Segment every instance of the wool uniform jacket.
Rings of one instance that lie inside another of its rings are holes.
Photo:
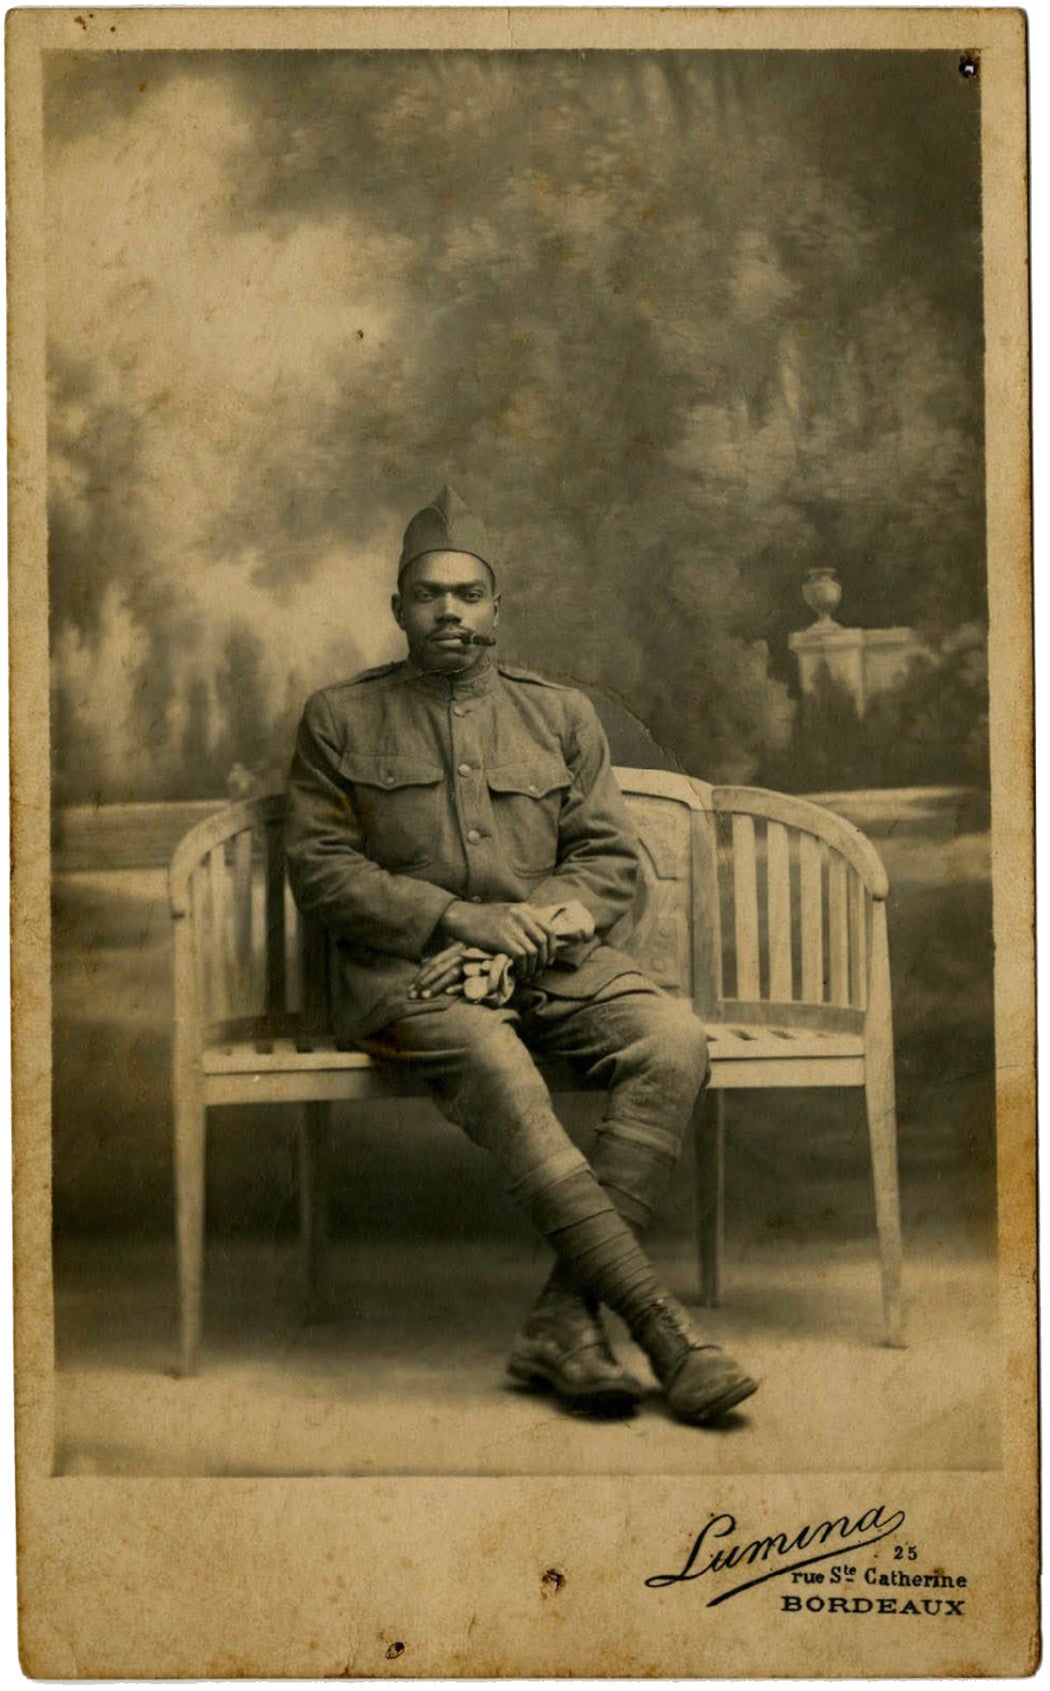
[[[590,701],[572,689],[487,657],[465,677],[422,672],[409,661],[385,666],[315,693],[305,706],[290,776],[286,843],[290,882],[299,907],[330,931],[330,1015],[340,1038],[361,1037],[422,1006],[407,996],[421,959],[444,944],[434,930],[452,901],[526,901],[540,907],[578,899],[594,918],[597,938],[565,949],[533,984],[554,995],[587,1000],[638,969],[634,960],[602,939],[632,905],[637,875],[637,840],[612,771],[606,739]]]

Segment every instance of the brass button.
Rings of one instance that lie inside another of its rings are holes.
[[[533,795],[537,794],[538,788],[536,784],[530,783],[528,786],[528,792]]]
[[[474,904],[480,904],[482,901],[480,895],[471,895],[470,902]]]
[[[466,717],[469,713],[469,707],[466,707],[457,705],[453,707],[453,714],[458,717]]]
[[[384,785],[393,785],[395,777],[392,774],[388,773],[383,776]]]
[[[458,765],[458,773],[462,776],[469,776],[472,772],[472,766],[468,763],[462,763]]]
[[[469,843],[478,843],[483,837],[480,831],[474,827],[468,830],[466,837]]]

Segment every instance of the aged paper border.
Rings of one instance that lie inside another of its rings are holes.
[[[9,333],[16,1403],[21,1659],[39,1677],[421,1676],[425,1675],[1011,1675],[1031,1671],[1037,1657],[1033,840],[1024,29],[1022,13],[1008,11],[28,11],[8,15]],[[124,1480],[54,1477],[50,1226],[50,993],[41,50],[60,47],[960,47],[981,52],[1001,1358],[1007,1412],[1003,1415],[1003,1467],[993,1473],[646,1478]],[[947,1625],[851,1624],[825,1614],[777,1617],[747,1600],[709,1611],[694,1587],[644,1588],[714,1509],[733,1511],[750,1535],[881,1505],[904,1510],[931,1563],[968,1575],[968,1619],[949,1632]],[[567,1580],[552,1600],[540,1584],[552,1564]],[[385,1654],[393,1639],[406,1641],[396,1661]]]

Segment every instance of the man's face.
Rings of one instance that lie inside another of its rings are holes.
[[[411,658],[421,669],[447,673],[461,672],[477,663],[487,648],[464,643],[460,636],[468,632],[492,636],[499,622],[499,601],[488,566],[472,555],[456,551],[428,552],[412,562],[402,575],[398,592],[391,599],[395,619],[406,635]]]

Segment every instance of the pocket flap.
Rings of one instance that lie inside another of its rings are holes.
[[[500,765],[486,771],[486,778],[491,791],[507,793],[518,793],[537,798],[542,797],[555,790],[568,788],[573,778],[564,763],[554,757]]]
[[[351,782],[391,790],[406,787],[436,784],[444,778],[443,768],[429,761],[393,753],[374,755],[353,752],[344,754],[341,763],[341,773]]]

